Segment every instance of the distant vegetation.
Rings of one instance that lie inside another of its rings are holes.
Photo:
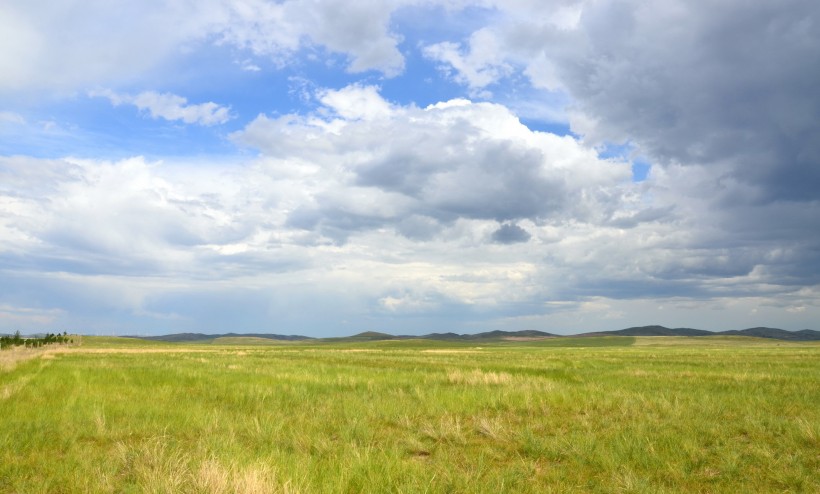
[[[23,337],[18,330],[12,335],[6,335],[0,336],[0,350],[12,349],[12,347],[19,346],[34,348],[40,347],[51,344],[60,343],[73,343],[73,339],[65,331],[62,335],[49,333],[42,337]]]

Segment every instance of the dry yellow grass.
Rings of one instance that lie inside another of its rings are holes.
[[[183,493],[223,494],[234,493],[259,494],[292,494],[300,491],[289,481],[282,482],[271,465],[261,461],[246,465],[239,465],[220,461],[214,457],[207,458],[197,465],[191,456],[169,446],[169,437],[162,435],[148,439],[136,446],[119,443],[116,449],[120,462],[126,468],[118,473],[119,476],[132,479],[143,492],[160,493],[176,492]]]
[[[44,347],[38,348],[33,348],[16,347],[6,350],[0,351],[0,371],[8,372],[14,369],[19,363],[48,354],[50,358],[52,356],[48,353],[54,351],[52,349]]]
[[[183,348],[95,348],[73,347],[63,347],[50,350],[55,353],[70,353],[93,354],[172,354],[195,353],[208,353],[223,354],[227,352],[217,349]]]
[[[202,463],[194,476],[193,483],[193,491],[214,494],[244,493],[253,494],[287,494],[299,492],[288,482],[282,484],[278,482],[274,470],[268,465],[260,463],[245,467],[227,466],[212,458]]]
[[[512,381],[512,375],[502,372],[496,372],[482,371],[478,369],[471,370],[473,371],[455,370],[448,371],[448,381],[453,384],[480,385],[494,385],[507,384]]]
[[[442,354],[474,354],[481,353],[480,350],[474,350],[452,349],[428,349],[420,351],[423,353]]]

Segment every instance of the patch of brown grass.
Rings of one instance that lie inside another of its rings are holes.
[[[211,349],[189,348],[94,348],[72,347],[64,347],[51,350],[55,353],[70,353],[93,354],[177,354],[200,353],[221,353],[221,350]]]
[[[14,347],[10,349],[0,351],[0,371],[7,372],[11,371],[20,363],[41,356],[48,355],[48,358],[53,358],[53,355],[46,353],[54,350],[43,347],[37,348]]]
[[[446,354],[472,354],[481,353],[480,350],[475,350],[453,349],[428,349],[420,351],[423,353]]]
[[[205,460],[197,466],[188,455],[169,446],[167,436],[157,436],[139,445],[131,445],[119,444],[117,449],[124,469],[120,474],[134,479],[141,492],[165,493],[169,492],[222,494],[235,493],[258,494],[290,494],[299,492],[290,481],[281,482],[271,465],[260,462],[245,466],[231,463],[226,464],[212,457]]]
[[[512,380],[512,375],[502,372],[496,372],[482,371],[478,369],[471,370],[473,371],[453,370],[449,371],[447,375],[448,380],[451,384],[470,385],[494,385],[509,384]]]
[[[217,494],[241,493],[256,494],[288,494],[298,492],[289,482],[279,483],[273,470],[270,466],[260,463],[245,467],[227,466],[214,459],[209,459],[201,464],[194,477],[194,491]]]

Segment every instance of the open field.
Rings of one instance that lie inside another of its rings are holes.
[[[490,343],[436,342],[418,340],[270,345],[236,339],[206,344],[175,344],[86,336],[80,346],[48,349],[0,368],[0,492],[619,492],[820,492],[820,345],[736,337],[694,338],[657,337],[558,338]]]

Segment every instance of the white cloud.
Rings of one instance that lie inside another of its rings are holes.
[[[342,118],[348,120],[356,120],[360,119],[371,120],[382,117],[389,117],[392,112],[391,105],[379,95],[379,88],[372,86],[366,86],[352,85],[339,90],[321,90],[317,96],[320,102],[326,107]]]
[[[33,68],[26,61],[35,60],[43,56],[44,34],[39,32],[27,22],[25,15],[21,13],[8,2],[0,7],[0,73],[4,73],[0,88],[9,87],[15,88],[22,87],[36,77]]]
[[[252,72],[259,72],[262,70],[260,66],[247,59],[241,61],[235,62],[240,66],[243,71]]]
[[[256,56],[267,57],[281,64],[286,63],[297,50],[314,46],[324,47],[331,52],[347,55],[350,60],[348,70],[354,73],[372,70],[380,71],[389,76],[395,76],[403,70],[404,58],[397,48],[401,38],[390,31],[391,14],[404,4],[413,4],[416,0],[396,1],[367,0],[353,3],[339,0],[288,0],[276,3],[260,0],[236,0],[225,5],[225,21],[212,27],[220,42],[248,50]]]
[[[13,306],[6,304],[0,304],[0,327],[7,328],[18,327],[22,326],[28,328],[41,328],[53,331],[53,323],[60,317],[65,315],[64,311],[57,309],[47,309],[20,307]]]
[[[232,118],[230,107],[222,106],[212,102],[197,104],[188,104],[187,98],[169,93],[159,93],[152,91],[145,91],[134,96],[116,93],[109,90],[89,92],[91,97],[106,97],[115,106],[126,104],[132,105],[142,111],[148,112],[152,118],[160,118],[173,121],[179,120],[189,124],[195,124],[208,126],[225,123]]]
[[[469,39],[467,52],[458,44],[448,41],[434,44],[424,47],[423,52],[428,58],[442,63],[446,67],[455,70],[454,77],[456,81],[466,85],[477,94],[487,94],[477,91],[486,87],[500,82],[503,77],[511,74],[512,68],[505,60],[504,54],[498,43],[499,39],[494,33],[487,29],[482,29],[473,33]]]
[[[0,111],[0,124],[26,125],[26,120],[23,116],[19,114],[14,112],[4,111]]]
[[[4,4],[0,22],[3,48],[0,52],[0,68],[5,75],[0,81],[0,92],[39,90],[43,89],[69,91],[89,85],[107,85],[141,76],[176,55],[181,45],[200,42],[223,17],[215,1],[171,2],[163,0],[149,0],[135,4],[127,2],[92,0],[87,2],[19,2],[14,5]]]
[[[157,70],[172,70],[175,60],[213,43],[234,48],[248,55],[264,58],[281,65],[289,62],[299,50],[320,48],[349,57],[349,72],[378,71],[393,77],[403,71],[404,59],[397,47],[402,38],[391,31],[391,16],[396,9],[416,0],[388,2],[374,0],[353,3],[336,0],[287,0],[283,2],[260,0],[147,0],[139,3],[93,0],[79,3],[27,2],[0,5],[0,73],[0,93],[47,89],[68,92],[93,86],[115,87],[157,76]],[[259,65],[246,59],[241,67],[252,70]]]
[[[401,37],[390,32],[390,23],[392,12],[403,4],[412,3],[405,1],[363,0],[352,2],[344,0],[315,0],[308,2],[288,2],[286,7],[294,23],[298,23],[307,35],[316,43],[336,52],[349,54],[352,60],[348,68],[350,72],[362,72],[368,70],[380,70],[388,76],[395,76],[404,69],[404,59],[397,47]]]

